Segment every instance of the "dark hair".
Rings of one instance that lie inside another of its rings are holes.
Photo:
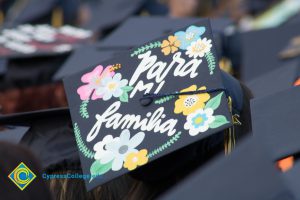
[[[44,200],[48,200],[52,199],[49,191],[41,175],[41,171],[38,162],[31,152],[24,147],[3,142],[0,142],[0,178],[1,184],[0,195],[1,199],[11,199],[34,200],[38,200],[42,199]],[[36,178],[22,191],[7,177],[22,161],[36,176]]]
[[[61,179],[50,179],[48,182],[49,187],[55,200],[96,200],[100,199],[111,200],[115,200],[124,199],[128,192],[131,187],[132,183],[134,182],[132,178],[127,175],[124,175],[105,184],[97,187],[91,191],[87,192],[83,179],[69,179],[65,178]],[[80,174],[83,172],[80,170],[72,170],[62,169],[55,171],[51,172],[51,174],[73,174],[77,173]]]

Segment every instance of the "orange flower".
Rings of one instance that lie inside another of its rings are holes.
[[[131,171],[137,168],[137,166],[141,166],[147,163],[148,162],[148,158],[147,155],[148,151],[145,149],[144,149],[137,152],[135,152],[128,154],[125,160],[124,167]]]
[[[180,95],[178,100],[176,100],[175,104],[174,113],[177,114],[181,113],[182,112],[185,116],[190,114],[194,112],[198,109],[201,109],[205,107],[205,102],[206,102],[210,99],[210,95],[207,93],[202,93],[204,94],[185,95]],[[193,85],[189,87],[180,91],[181,92],[196,91],[197,89],[197,85]],[[202,87],[197,90],[207,90],[206,89],[206,87]]]
[[[165,55],[170,55],[168,54],[173,53],[177,51],[179,46],[180,46],[180,42],[177,38],[176,36],[172,36],[172,35],[168,37],[168,40],[163,40],[162,44],[161,45],[162,51],[164,54]]]

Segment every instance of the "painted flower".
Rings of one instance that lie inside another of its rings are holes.
[[[187,28],[185,32],[183,31],[176,32],[175,35],[179,40],[180,41],[180,45],[179,48],[183,50],[186,50],[188,46],[190,46],[191,43],[199,39],[201,35],[205,32],[205,27],[200,27],[194,26],[192,25]]]
[[[168,37],[168,40],[163,40],[163,41],[161,45],[162,51],[164,54],[165,55],[169,55],[171,53],[175,53],[178,49],[179,45],[180,47],[180,42],[176,36],[172,36],[172,35]]]
[[[137,166],[141,166],[147,163],[148,162],[148,158],[147,155],[148,151],[145,149],[143,149],[138,152],[134,152],[127,155],[126,160],[125,158],[124,168],[126,168],[131,171],[137,168]]]
[[[122,81],[122,76],[119,72],[112,77],[107,77],[101,80],[101,86],[97,89],[95,93],[100,96],[102,96],[104,101],[110,100],[112,96],[116,97],[120,97],[121,96],[123,92],[122,87],[126,86],[128,84],[128,80],[124,79]]]
[[[189,130],[189,134],[192,136],[194,136],[198,135],[198,134],[206,131],[209,129],[209,125],[213,122],[214,122],[215,118],[213,115],[213,109],[209,108],[205,109],[199,109],[197,110],[193,113],[187,116],[187,120],[185,124],[184,125],[184,129]]]
[[[206,38],[202,38],[204,39],[199,39],[196,41],[192,42],[190,46],[188,47],[187,48],[186,54],[190,57],[196,58],[198,57],[202,57],[207,53],[209,52],[212,46],[211,42],[212,42],[209,38],[209,40]]]
[[[130,134],[129,130],[126,129],[121,132],[119,139],[113,141],[105,145],[105,147],[108,152],[106,155],[101,158],[101,163],[105,164],[112,161],[112,169],[113,171],[117,171],[121,169],[123,165],[123,163],[125,159],[129,154],[134,152],[138,152],[137,148],[136,147],[141,144],[145,136],[145,132],[139,132],[136,134],[131,138],[130,139]]]
[[[111,152],[107,151],[106,146],[108,144],[114,141],[120,140],[119,139],[119,137],[113,138],[113,136],[111,135],[106,135],[103,139],[103,140],[95,144],[93,148],[95,152],[94,160],[99,160],[101,164],[105,164],[107,163],[105,159],[104,161],[103,158],[106,158],[110,156],[111,154]]]
[[[81,77],[81,81],[84,83],[88,83],[87,84],[82,86],[77,89],[77,93],[80,95],[80,99],[83,100],[88,100],[91,96],[92,101],[98,99],[103,97],[94,91],[97,90],[101,85],[102,78],[103,79],[107,77],[112,77],[115,73],[115,72],[110,70],[111,66],[107,66],[104,70],[104,67],[100,65],[99,65],[91,72],[85,74]]]
[[[197,109],[202,108],[204,108],[206,102],[210,99],[210,95],[207,93],[201,93],[203,94],[185,95],[179,95],[179,98],[175,103],[174,113],[176,114],[183,113],[183,115],[188,115],[192,113]],[[180,91],[181,93],[184,92],[196,91],[197,89],[197,85],[193,85]],[[198,90],[206,90],[206,87],[200,87]]]

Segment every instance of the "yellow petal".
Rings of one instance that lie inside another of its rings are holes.
[[[198,95],[199,101],[204,103],[205,102],[209,100],[210,99],[210,95],[207,93],[203,93],[205,94],[200,94]]]
[[[197,86],[195,85],[191,85],[191,86],[180,91],[180,92],[184,92],[195,91],[197,90]],[[184,96],[183,94],[182,96]]]
[[[177,39],[177,37],[176,36],[172,36],[172,35],[168,37],[168,39],[170,43],[174,43]]]
[[[173,46],[171,48],[171,52],[173,53],[177,51],[179,49],[177,47]]]
[[[206,90],[206,86],[203,86],[198,89],[199,90]]]
[[[180,42],[179,40],[176,40],[173,45],[176,47],[179,47],[181,43]]]
[[[164,48],[163,47],[162,51],[164,54],[165,55],[169,55],[171,51],[171,47],[168,46]]]
[[[170,45],[169,41],[165,40],[164,39],[161,45],[161,49],[162,48],[166,47]]]
[[[176,100],[175,104],[174,113],[177,114],[181,113],[182,112],[184,108],[183,107],[183,99],[180,99]]]

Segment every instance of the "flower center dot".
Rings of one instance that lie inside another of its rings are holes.
[[[188,40],[192,40],[194,36],[194,33],[190,33],[192,32],[186,34],[186,39]]]
[[[200,124],[203,120],[203,118],[201,117],[197,117],[195,120],[196,125],[197,124]]]
[[[119,148],[119,153],[122,154],[126,153],[128,150],[128,146],[126,145],[124,145]]]
[[[114,90],[116,87],[116,83],[109,83],[108,86],[109,91],[110,90]]]
[[[139,160],[137,159],[139,158],[135,157],[131,160],[135,163]]]
[[[184,102],[184,106],[187,107],[192,107],[197,101],[197,97],[191,96],[190,96],[186,98]]]

